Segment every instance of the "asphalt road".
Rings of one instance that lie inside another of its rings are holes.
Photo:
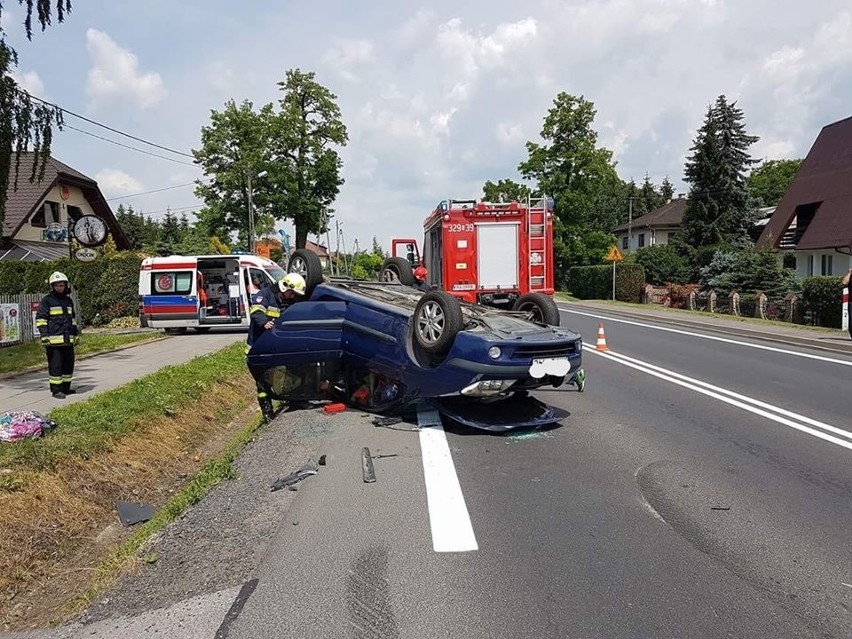
[[[179,574],[181,589],[161,605],[161,620],[175,612],[168,604],[184,596],[210,623],[193,634],[187,621],[176,636],[218,638],[311,637],[400,638],[443,637],[684,638],[841,638],[852,637],[852,392],[852,357],[710,334],[640,326],[635,322],[605,320],[609,354],[591,353],[600,317],[565,313],[562,321],[585,335],[586,392],[566,388],[540,392],[539,397],[572,413],[561,426],[544,432],[497,435],[457,427],[393,430],[377,428],[355,411],[324,418],[319,412],[285,414],[248,454],[256,459],[282,459],[282,469],[254,463],[261,477],[228,484],[177,527],[204,534],[254,525],[248,484],[264,482],[296,463],[287,451],[326,453],[329,462],[295,492],[265,493],[264,500],[281,500],[264,542],[244,563],[234,563],[232,549],[188,561],[177,532],[158,549],[163,567],[146,568],[98,615],[139,619],[138,628],[152,628],[152,604],[139,607],[139,592],[167,592]],[[365,445],[375,457],[376,482],[364,483],[360,456]],[[244,508],[229,521],[213,507],[218,500]],[[208,579],[191,586],[194,570]],[[114,637],[144,636],[111,629]],[[173,574],[164,569],[177,556]]]

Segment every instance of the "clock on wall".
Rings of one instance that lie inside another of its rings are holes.
[[[73,233],[75,238],[82,246],[91,247],[98,246],[104,243],[108,233],[108,229],[104,220],[94,215],[85,215],[75,223]]]

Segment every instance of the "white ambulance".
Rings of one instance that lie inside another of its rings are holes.
[[[143,327],[164,328],[169,333],[184,333],[189,328],[202,332],[214,327],[248,327],[248,297],[265,286],[276,284],[286,273],[284,269],[272,261],[253,255],[207,255],[203,256],[175,256],[147,258],[142,262],[139,278],[139,310],[140,322]]]

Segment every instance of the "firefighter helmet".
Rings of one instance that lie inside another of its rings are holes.
[[[282,293],[291,290],[298,295],[305,295],[306,283],[302,275],[295,273],[288,273],[279,283],[279,288]]]
[[[51,285],[59,283],[68,283],[68,279],[66,275],[61,272],[57,271],[52,273],[48,279],[48,283]]]
[[[424,282],[428,274],[427,270],[424,266],[420,265],[414,271],[414,275],[416,279]]]

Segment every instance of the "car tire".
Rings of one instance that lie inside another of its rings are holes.
[[[194,331],[200,333],[205,333],[211,330],[211,327],[207,326],[209,327],[194,327]]]
[[[392,282],[397,281],[401,284],[407,286],[413,286],[415,282],[412,266],[407,259],[400,257],[389,257],[384,263],[380,272],[380,281],[385,282]]]
[[[527,293],[518,298],[513,306],[513,311],[527,313],[530,320],[536,323],[552,326],[560,326],[560,313],[558,307],[552,297],[541,293]]]
[[[187,333],[188,329],[185,327],[170,327],[170,328],[164,328],[166,335],[176,336],[179,335],[183,335]]]
[[[415,309],[413,321],[414,337],[417,344],[426,352],[433,355],[444,355],[449,351],[457,334],[463,327],[463,317],[459,300],[443,291],[434,290],[425,293],[420,299]]]
[[[305,280],[306,284],[305,297],[310,297],[315,287],[324,281],[323,270],[322,264],[318,256],[314,253],[306,249],[298,249],[293,252],[288,261],[287,273],[299,273]]]

